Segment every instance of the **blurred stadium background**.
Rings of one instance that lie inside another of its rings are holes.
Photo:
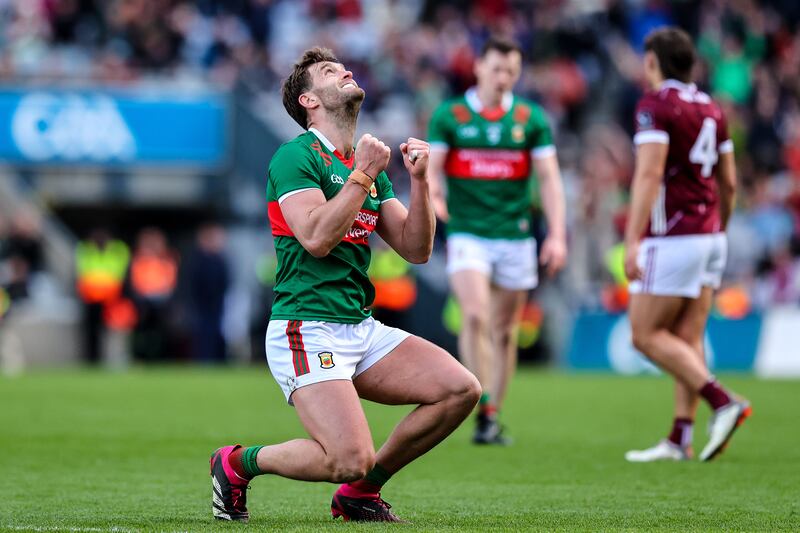
[[[701,60],[697,83],[725,103],[735,144],[741,184],[736,213],[730,227],[730,258],[709,331],[710,354],[716,369],[756,371],[764,375],[800,375],[800,359],[795,348],[800,320],[800,3],[795,0],[530,0],[0,0],[0,367],[10,375],[25,368],[90,362],[121,369],[137,363],[263,363],[263,335],[269,313],[275,261],[265,208],[265,175],[269,158],[280,143],[300,132],[280,104],[279,81],[304,48],[318,43],[333,48],[367,92],[359,126],[396,146],[410,135],[425,137],[428,117],[440,100],[471,86],[474,53],[491,32],[514,36],[525,49],[524,73],[516,91],[543,104],[553,124],[568,198],[569,269],[557,279],[545,282],[529,302],[519,340],[525,360],[579,369],[613,369],[627,374],[652,370],[630,347],[620,244],[633,161],[632,110],[641,90],[640,53],[644,34],[662,24],[678,24],[695,36]],[[428,265],[410,267],[376,241],[372,275],[378,288],[376,314],[384,321],[411,330],[454,351],[460,313],[447,296],[441,229],[434,257]],[[409,187],[396,149],[390,173],[401,199]]]
[[[279,102],[279,81],[304,48],[318,43],[332,47],[367,91],[359,128],[395,145],[411,135],[425,137],[429,114],[442,99],[471,86],[474,53],[492,32],[514,36],[526,50],[524,72],[517,91],[543,104],[553,125],[567,194],[570,254],[568,271],[538,288],[525,310],[519,341],[523,360],[559,370],[518,372],[503,416],[518,443],[510,448],[475,448],[464,428],[393,479],[385,493],[419,531],[617,530],[799,530],[797,381],[759,379],[800,374],[800,1],[783,0],[0,0],[0,451],[1,531],[219,531],[208,510],[207,455],[222,442],[273,442],[298,436],[302,429],[266,370],[263,345],[276,263],[266,214],[265,181],[268,161],[280,143],[300,133]],[[707,352],[716,371],[741,371],[724,379],[754,402],[755,416],[719,463],[633,465],[623,462],[624,450],[650,442],[668,427],[672,383],[666,379],[613,376],[654,371],[631,347],[620,245],[633,162],[632,111],[641,90],[640,53],[644,34],[662,24],[678,24],[695,36],[701,57],[697,83],[726,104],[742,184],[731,228],[728,268],[709,327]],[[447,295],[442,228],[430,264],[409,267],[375,238],[372,275],[378,290],[376,315],[454,350],[460,312]],[[248,501],[256,529],[311,531],[337,526],[326,513],[332,487],[263,476]],[[375,442],[379,445],[405,411],[366,403]],[[389,172],[401,199],[409,190],[397,149]],[[89,365],[124,372],[84,370]],[[535,234],[546,231],[539,215]]]

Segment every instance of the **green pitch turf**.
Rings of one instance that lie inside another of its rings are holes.
[[[665,434],[669,426],[671,386],[666,378],[578,375],[522,370],[515,379],[504,418],[517,443],[509,448],[478,448],[469,444],[471,423],[391,480],[383,495],[410,525],[353,525],[331,521],[328,507],[334,485],[302,483],[265,476],[254,481],[248,498],[252,519],[249,525],[214,522],[210,510],[209,454],[219,445],[270,443],[303,435],[300,427],[265,367],[248,370],[141,369],[125,374],[72,371],[0,379],[0,530],[76,531],[129,530],[157,531],[362,530],[565,530],[749,530],[800,530],[800,382],[759,380],[740,376],[723,376],[725,382],[754,401],[754,415],[737,434],[727,452],[713,463],[626,465],[622,455],[628,448],[650,445]],[[365,405],[378,444],[408,409]],[[694,448],[702,448],[707,410],[701,406]]]

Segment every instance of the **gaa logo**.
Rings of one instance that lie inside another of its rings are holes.
[[[323,369],[329,369],[334,367],[335,365],[333,361],[333,356],[332,352],[319,352],[318,356],[320,360],[320,367]]]
[[[332,174],[330,177],[330,181],[335,184],[339,184],[343,185],[344,183],[344,179],[340,176],[336,174]]]

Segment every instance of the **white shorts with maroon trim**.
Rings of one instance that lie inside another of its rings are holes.
[[[724,233],[685,235],[647,238],[643,240],[639,252],[638,263],[643,273],[642,279],[630,283],[629,292],[633,294],[642,293],[667,296],[679,296],[691,298],[698,298],[703,287],[719,288],[727,257],[727,239]]]
[[[490,239],[464,233],[454,233],[447,237],[447,271],[448,275],[465,270],[474,270],[486,274],[495,285],[510,290],[526,290],[535,288],[538,284],[537,259],[537,244],[535,238],[515,239]]]
[[[270,320],[266,337],[266,355],[271,372],[283,391],[289,404],[293,405],[291,394],[300,387],[329,380],[351,380],[369,368],[387,355],[411,334],[399,329],[387,326],[370,317],[357,324],[346,324],[318,321]]]

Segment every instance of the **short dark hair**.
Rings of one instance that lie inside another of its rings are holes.
[[[515,51],[522,55],[522,49],[516,42],[508,38],[500,36],[490,36],[485,42],[482,47],[479,56],[481,58],[485,57],[489,51],[495,50],[504,55]]]
[[[662,75],[666,79],[675,79],[688,84],[691,80],[692,72],[695,61],[695,49],[691,38],[688,33],[681,29],[674,27],[661,27],[650,32],[645,39],[644,45],[645,51],[652,51],[658,60]]]
[[[330,48],[315,47],[305,51],[293,68],[291,73],[284,81],[281,89],[283,105],[290,116],[304,129],[308,129],[308,118],[307,111],[298,101],[300,95],[311,88],[311,77],[308,72],[310,66],[323,62],[330,62],[339,63],[338,59]]]

